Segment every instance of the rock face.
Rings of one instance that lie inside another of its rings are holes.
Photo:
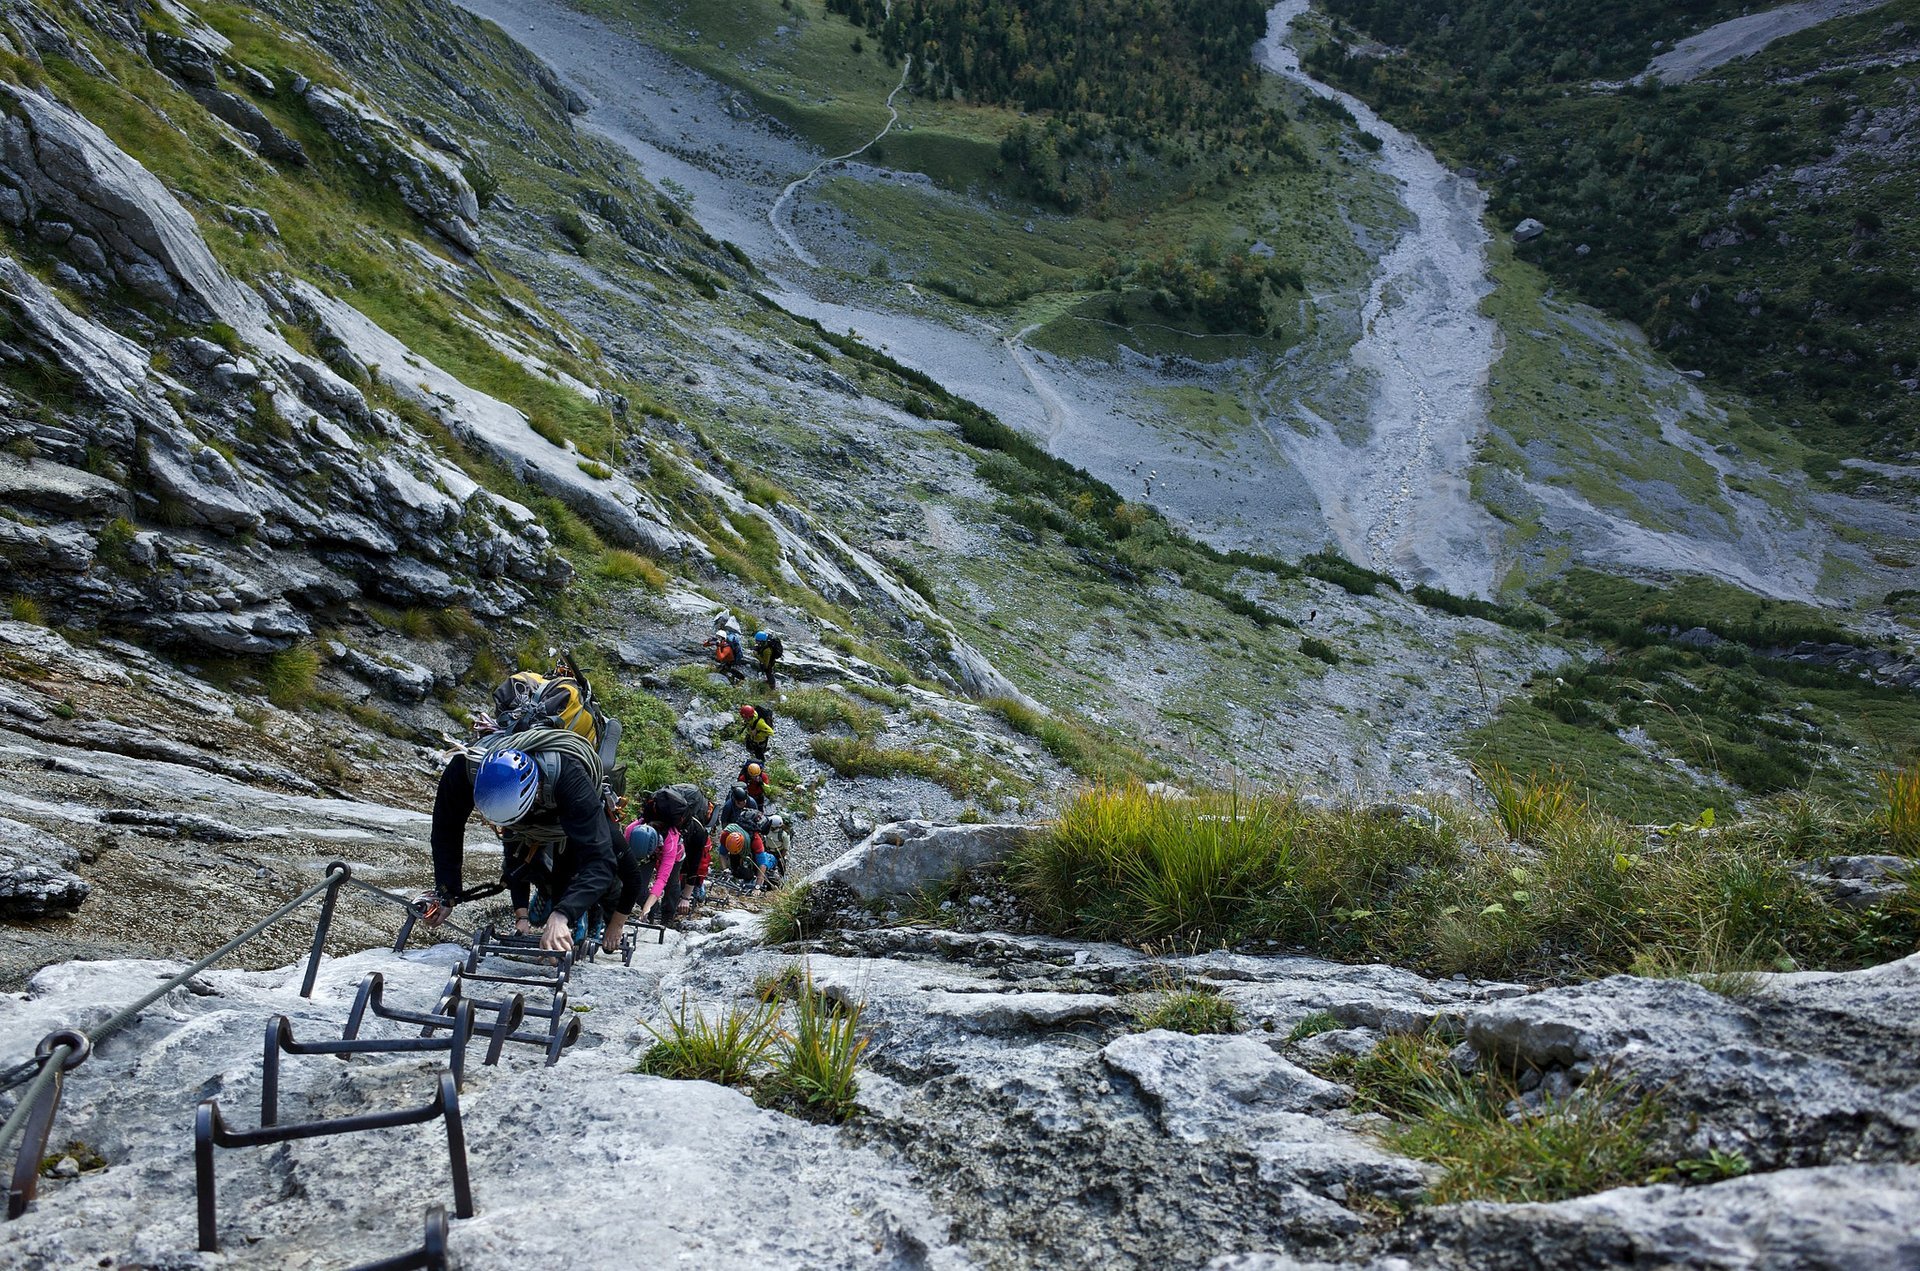
[[[979,825],[937,826],[922,820],[907,820],[882,826],[856,846],[812,875],[811,881],[844,883],[860,900],[904,896],[968,870],[999,860],[1026,841],[1035,828],[1025,825]]]
[[[368,173],[392,186],[409,209],[450,241],[470,253],[479,251],[477,231],[480,210],[476,195],[456,162],[418,143],[380,110],[350,94],[309,82],[301,96],[322,126]]]
[[[1476,1009],[1466,1017],[1467,1043],[1483,1061],[1543,1072],[1565,1071],[1576,1083],[1601,1070],[1653,1092],[1691,1124],[1684,1155],[1703,1155],[1710,1149],[1740,1152],[1761,1167],[1811,1166],[1850,1160],[1904,1160],[1920,1154],[1920,954],[1902,961],[1858,972],[1760,977],[1751,994],[1734,1000],[1691,983],[1621,977],[1502,1001]]]
[[[1758,1271],[1775,1269],[1906,1268],[1920,1264],[1920,1230],[1913,1221],[1913,1203],[1920,1184],[1920,1167],[1883,1165],[1790,1170],[1687,1189],[1671,1186],[1621,1189],[1551,1205],[1463,1205],[1425,1216],[1397,1243],[1420,1250],[1423,1258],[1486,1271],[1563,1271],[1602,1267],[1655,1267],[1710,1271]]]
[[[31,88],[0,82],[0,108],[7,116],[0,134],[0,188],[12,191],[14,198],[0,198],[0,218],[13,227],[57,238],[70,254],[100,262],[118,283],[195,321],[223,320],[249,338],[266,339],[271,329],[259,298],[240,286],[213,258],[192,219],[159,181],[85,118]]]
[[[77,908],[91,891],[90,885],[67,869],[76,862],[78,853],[65,842],[12,819],[0,818],[0,916],[36,916]]]

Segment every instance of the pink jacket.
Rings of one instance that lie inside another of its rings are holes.
[[[650,897],[656,900],[663,896],[667,881],[674,867],[684,855],[684,849],[678,829],[669,829],[665,835],[659,861],[649,892]],[[631,834],[632,830],[643,823],[637,819],[624,828],[623,838]]]

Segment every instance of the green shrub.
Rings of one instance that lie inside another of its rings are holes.
[[[1147,999],[1136,1004],[1133,1013],[1133,1026],[1136,1032],[1162,1029],[1191,1034],[1231,1033],[1237,1030],[1237,1014],[1233,1005],[1213,990],[1206,988],[1183,988],[1156,992],[1143,996]]]
[[[997,697],[983,700],[979,705],[1000,715],[1015,731],[1038,741],[1051,754],[1081,776],[1094,780],[1116,782],[1136,778],[1159,778],[1166,771],[1135,748],[1109,736],[1100,735],[1084,724],[1056,715],[1048,715],[1015,698]]]
[[[1328,642],[1312,636],[1302,636],[1299,647],[1303,655],[1313,658],[1333,667],[1339,666],[1341,661],[1337,652]]]
[[[1884,819],[1888,838],[1897,852],[1912,856],[1920,856],[1920,759],[1899,769],[1880,773],[1878,779],[1882,794],[1881,814]]]
[[[907,695],[896,690],[876,685],[854,683],[848,685],[848,689],[856,695],[887,708],[897,710],[906,708],[912,701]]]
[[[614,583],[641,585],[655,593],[664,592],[668,584],[668,575],[659,565],[638,553],[625,549],[610,549],[596,562],[595,571],[600,577]]]
[[[1297,1022],[1288,1033],[1287,1038],[1288,1043],[1298,1042],[1319,1034],[1343,1029],[1345,1026],[1339,1018],[1330,1012],[1322,1010],[1310,1013]]]
[[[675,1079],[709,1081],[724,1085],[737,1085],[746,1082],[774,1045],[779,1011],[778,1003],[757,1008],[733,1007],[713,1022],[691,1008],[684,994],[677,1014],[668,1015],[664,1032],[642,1021],[655,1040],[642,1057],[635,1071]]]
[[[805,883],[797,886],[782,888],[775,893],[773,901],[763,913],[763,942],[768,945],[781,945],[795,942],[809,938],[806,923],[810,911],[811,887]]]
[[[36,600],[23,594],[15,594],[9,598],[8,609],[11,618],[15,621],[37,626],[46,626],[44,611]]]
[[[1496,814],[1509,839],[1515,842],[1532,843],[1565,817],[1577,813],[1579,806],[1570,782],[1558,773],[1544,779],[1535,775],[1517,776],[1498,763],[1487,763],[1476,769],[1476,774],[1487,787],[1494,802]]]

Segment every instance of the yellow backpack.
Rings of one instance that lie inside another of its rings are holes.
[[[599,741],[599,720],[591,695],[577,679],[566,675],[550,677],[532,671],[523,671],[509,677],[494,692],[494,719],[501,731],[511,733],[537,728],[556,728],[574,732],[596,748]]]

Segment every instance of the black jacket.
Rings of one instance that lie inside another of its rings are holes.
[[[618,873],[612,835],[598,789],[581,762],[564,756],[549,789],[544,779],[539,804],[520,822],[504,831],[502,878],[511,885],[529,883],[539,888],[570,923],[576,923],[593,905],[612,898]],[[451,760],[436,791],[431,833],[436,889],[450,898],[461,892],[461,867],[466,825],[474,810],[472,770],[464,753]]]

